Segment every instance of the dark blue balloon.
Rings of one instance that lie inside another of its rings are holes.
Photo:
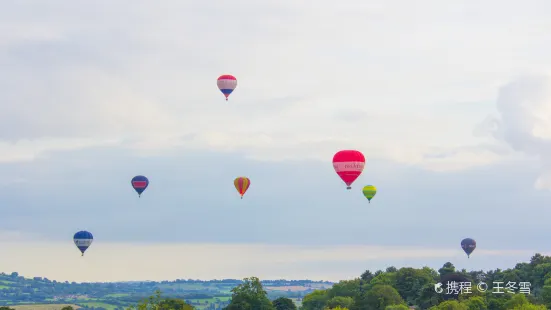
[[[84,253],[91,244],[93,240],[93,236],[90,232],[86,231],[80,231],[74,234],[74,242],[83,255]]]
[[[148,187],[149,181],[146,176],[139,175],[132,178],[131,182],[132,186],[138,194],[140,196],[147,187]]]
[[[475,240],[470,238],[466,238],[461,241],[461,246],[469,258],[470,256],[470,254],[475,250],[476,246],[476,242]]]

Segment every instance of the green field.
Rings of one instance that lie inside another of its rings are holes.
[[[143,299],[153,295],[156,290],[160,290],[164,297],[170,297],[184,300],[199,310],[208,310],[219,309],[228,304],[231,298],[231,289],[240,284],[242,280],[213,280],[209,281],[191,280],[182,280],[154,282],[85,283],[79,283],[59,282],[40,277],[26,278],[16,273],[8,274],[0,273],[0,305],[19,305],[17,309],[27,309],[48,310],[60,309],[65,305],[70,304],[89,308],[110,310],[125,309],[129,306],[137,304]],[[330,288],[333,284],[329,282],[302,280],[291,281],[283,280],[262,281],[269,298],[287,297],[293,299],[295,303],[299,304],[302,297],[316,289]]]
[[[12,308],[16,310],[59,310],[66,306],[70,306],[74,308],[74,309],[78,309],[82,308],[78,306],[73,304],[47,304],[39,305],[41,304],[37,304],[33,305],[26,305],[10,306],[10,308]]]
[[[195,309],[202,310],[209,306],[207,305],[213,304],[217,304],[222,301],[228,301],[232,298],[230,296],[227,296],[223,297],[219,297],[196,299],[190,299],[189,301],[193,302],[193,305],[197,308]]]
[[[92,301],[86,302],[79,302],[79,305],[82,306],[86,306],[90,308],[92,307],[96,308],[100,307],[104,308],[108,310],[115,310],[116,308],[116,306],[106,303],[102,302]]]

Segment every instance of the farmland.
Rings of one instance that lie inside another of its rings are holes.
[[[74,304],[52,304],[38,305],[34,304],[32,305],[28,305],[10,306],[10,308],[17,310],[60,310],[64,307],[66,306],[70,306],[74,308],[76,310],[76,309],[80,309],[82,308]]]
[[[205,281],[188,279],[156,282],[151,281],[139,282],[93,283],[60,282],[40,277],[26,278],[15,272],[10,274],[0,273],[0,305],[8,305],[14,309],[23,310],[35,309],[40,310],[57,310],[66,305],[72,305],[76,310],[77,306],[86,309],[97,309],[118,310],[137,303],[142,299],[151,295],[157,290],[161,290],[164,297],[173,297],[183,299],[197,309],[204,310],[220,309],[229,303],[232,288],[240,284],[242,280],[230,279]],[[302,297],[316,289],[330,288],[334,283],[329,282],[302,280],[267,280],[262,282],[269,298],[286,297],[293,299],[295,303],[300,304]]]

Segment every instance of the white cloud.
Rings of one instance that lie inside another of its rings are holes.
[[[551,26],[544,12],[549,3],[535,0],[524,3],[490,1],[483,4],[459,2],[453,4],[431,1],[413,5],[406,0],[375,4],[355,1],[345,3],[280,1],[261,3],[241,0],[237,3],[170,2],[163,6],[140,3],[112,5],[101,1],[88,10],[60,1],[40,5],[40,15],[30,11],[24,4],[9,3],[11,14],[1,13],[0,29],[11,29],[9,36],[0,37],[0,62],[6,64],[5,87],[0,93],[0,138],[6,141],[30,140],[35,144],[33,153],[17,148],[2,160],[28,159],[51,149],[59,149],[57,141],[116,141],[145,155],[166,152],[182,146],[223,151],[241,151],[258,160],[279,160],[287,158],[312,158],[325,160],[340,148],[359,148],[370,158],[385,158],[434,170],[456,170],[494,162],[502,158],[493,151],[475,146],[489,142],[480,137],[472,137],[472,130],[480,116],[487,113],[485,104],[458,106],[458,102],[491,101],[498,86],[518,72],[551,69],[551,62],[547,56],[551,50],[546,36]],[[215,78],[222,73],[236,74],[239,85],[227,104],[216,88]],[[435,154],[454,154],[436,159]],[[82,147],[98,143],[79,142]],[[517,19],[508,18],[513,11]]]
[[[0,142],[0,163],[6,163],[22,161],[30,161],[35,160],[38,156],[43,156],[49,152],[56,151],[68,151],[91,147],[118,145],[118,141],[114,140],[105,140],[103,141],[95,139],[39,139],[35,141],[27,140],[19,140],[16,142]]]
[[[494,137],[503,142],[514,150],[539,159],[541,162],[542,172],[540,176],[535,182],[535,187],[539,189],[551,189],[551,91],[551,78],[547,76],[526,76],[518,79],[502,87],[497,101],[498,117],[488,117],[480,127],[487,126],[486,131],[493,133]]]
[[[44,27],[44,25],[21,22],[15,23],[5,22],[0,25],[0,47],[27,42],[49,42],[64,39],[60,32],[48,27]]]

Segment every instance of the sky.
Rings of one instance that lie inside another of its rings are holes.
[[[448,261],[463,269],[489,269],[513,267],[517,261],[528,261],[534,253],[549,253],[551,178],[551,26],[550,1],[422,1],[303,1],[285,0],[187,1],[36,1],[7,0],[0,11],[0,243],[6,254],[0,257],[1,271],[73,281],[100,281],[238,278],[246,277],[339,280],[392,265],[438,268]],[[332,168],[331,157],[340,149],[359,149],[367,158],[365,170],[348,192]],[[221,74],[234,74],[239,84],[226,103],[215,82]],[[95,240],[83,258],[72,242],[73,233],[80,230],[92,231]],[[140,199],[131,188],[129,179],[139,174],[147,176],[151,183]],[[251,178],[251,188],[241,201],[232,183],[238,175]],[[461,250],[460,240],[474,237],[478,246],[469,260]],[[361,193],[362,186],[375,184],[379,192],[369,205]]]

